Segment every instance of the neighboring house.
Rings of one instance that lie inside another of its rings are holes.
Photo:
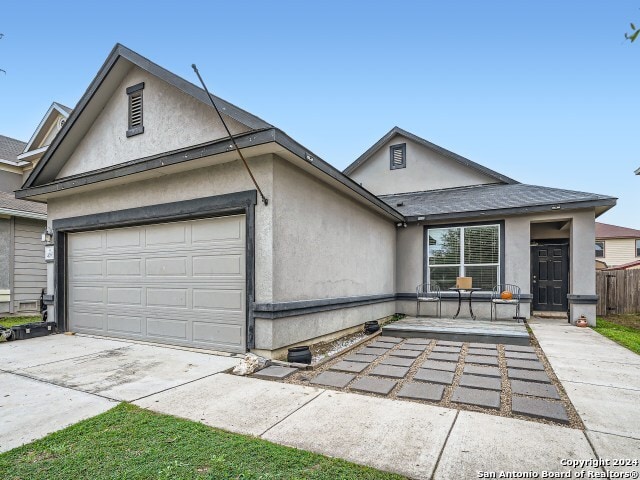
[[[595,253],[596,259],[605,262],[608,268],[615,267],[626,264],[632,263],[640,259],[640,230],[634,229],[596,222],[596,232]]]
[[[616,270],[627,270],[640,269],[640,259],[625,264],[614,266],[616,267],[610,267],[606,269],[607,271]]]
[[[360,327],[367,320],[383,318],[395,313],[415,313],[415,285],[432,279],[448,287],[459,273],[473,276],[475,284],[487,289],[498,281],[521,285],[528,307],[569,311],[573,321],[582,313],[595,321],[594,218],[614,205],[617,199],[606,196],[522,184],[396,128],[342,173],[269,123],[221,99],[214,98],[268,203],[264,203],[203,90],[120,45],[116,46],[59,133],[16,197],[48,203],[48,222],[54,233],[55,262],[49,265],[48,289],[56,295],[48,314],[65,330],[238,352],[251,351],[270,356],[282,355],[288,346],[328,339]],[[489,315],[488,293],[478,295],[481,314]],[[451,314],[456,300],[447,294],[442,314]]]

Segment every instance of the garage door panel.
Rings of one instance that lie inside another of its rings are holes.
[[[68,235],[68,305],[70,330],[218,349],[237,352],[245,351],[246,327],[245,216],[224,217],[72,234]]]

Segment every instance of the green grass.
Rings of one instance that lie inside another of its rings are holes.
[[[42,317],[38,315],[39,316],[33,316],[11,317],[5,317],[0,319],[0,325],[4,326],[4,327],[8,328],[15,325],[22,325],[20,324],[39,322],[42,320]]]
[[[0,478],[7,480],[104,479],[358,479],[400,479],[404,477],[360,466],[341,460],[273,444],[253,437],[224,432],[198,423],[158,414],[124,403],[107,412],[52,434],[42,439],[0,455]]]
[[[596,327],[593,327],[594,330],[636,353],[640,355],[640,328],[636,327],[636,322],[633,318],[629,319],[629,314],[618,320],[617,316],[611,316],[606,319],[598,317],[596,320]],[[640,314],[636,317],[640,318]]]

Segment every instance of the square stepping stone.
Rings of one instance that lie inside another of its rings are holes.
[[[498,366],[498,359],[495,357],[476,355],[467,355],[465,358],[465,363],[473,363],[487,365],[491,365]]]
[[[355,375],[344,373],[329,371],[325,371],[314,378],[310,383],[313,384],[328,386],[338,388],[343,388],[356,377]]]
[[[455,341],[438,340],[437,343],[437,345],[444,346],[457,346],[461,347],[463,344],[463,342]]]
[[[481,343],[471,342],[473,343],[469,343],[469,348],[482,349],[489,349],[489,350],[493,349],[497,349],[497,344],[491,343]]]
[[[530,381],[534,382],[551,383],[551,381],[547,374],[543,371],[524,370],[511,368],[508,368],[508,375],[509,379],[514,379]]]
[[[479,376],[467,374],[463,374],[460,381],[460,385],[465,387],[469,387],[487,390],[492,390],[501,391],[501,379],[496,377]]]
[[[396,378],[402,378],[406,375],[410,368],[406,367],[387,365],[377,365],[369,374],[375,376],[380,376]]]
[[[434,352],[453,353],[459,354],[461,350],[461,347],[447,346],[435,346],[432,351]]]
[[[414,380],[418,380],[427,382],[432,383],[436,383],[450,385],[453,381],[454,377],[454,373],[446,371],[438,370],[431,370],[420,368],[416,373],[413,378]]]
[[[519,352],[534,353],[535,353],[536,349],[532,346],[510,345],[505,345],[504,347],[505,351]]]
[[[406,340],[405,345],[429,345],[432,341],[431,339],[421,338],[410,338]]]
[[[431,352],[428,357],[431,360],[437,360],[453,362],[457,362],[459,358],[459,354],[457,353]]]
[[[366,348],[374,348],[387,349],[387,350],[392,348],[396,345],[395,344],[380,342],[375,342],[366,346]]]
[[[396,344],[400,343],[404,340],[403,338],[386,336],[379,336],[377,340],[378,341],[383,342]]]
[[[387,349],[367,347],[363,349],[357,352],[357,353],[367,355],[374,355],[379,356],[384,354],[388,352],[388,349]]]
[[[518,359],[529,360],[538,360],[538,356],[534,353],[513,352],[509,351],[505,351],[505,357],[508,358]]]
[[[405,350],[416,351],[420,353],[424,352],[426,350],[427,346],[424,345],[402,344],[399,349],[401,350]]]
[[[454,391],[451,400],[457,403],[461,403],[483,407],[499,409],[500,407],[500,392],[488,390],[483,390],[464,387],[457,387]]]
[[[512,399],[512,411],[514,414],[518,414],[551,420],[563,423],[569,423],[569,419],[566,411],[562,403],[548,400],[523,397],[513,396]]]
[[[389,356],[388,358],[382,360],[379,364],[386,365],[392,365],[396,366],[409,367],[414,363],[415,359],[411,358],[405,358]]]
[[[535,382],[530,382],[519,380],[510,380],[512,393],[531,396],[541,397],[560,400],[560,396],[555,385]]]
[[[255,373],[253,376],[258,378],[271,379],[284,379],[299,370],[296,368],[274,365],[265,368]]]
[[[467,352],[468,355],[472,355],[489,356],[496,357],[499,355],[498,354],[497,350],[481,349],[472,349],[470,348]]]
[[[421,368],[428,369],[455,372],[457,367],[457,363],[451,362],[447,362],[431,360],[428,359],[422,364]]]
[[[496,377],[500,378],[501,376],[500,372],[498,367],[490,366],[466,365],[465,364],[463,372],[465,374],[469,374],[483,376],[492,377]]]
[[[344,358],[345,361],[356,362],[369,363],[375,361],[378,357],[378,355],[355,354],[354,354],[353,354]]]
[[[538,361],[511,359],[507,358],[507,366],[510,368],[516,368],[523,369],[544,371],[544,367],[542,363]]]
[[[392,356],[406,358],[410,358],[414,359],[421,355],[423,353],[422,352],[411,350],[406,350],[401,349],[397,350],[394,350],[391,354]]]
[[[398,397],[420,400],[440,401],[443,395],[445,386],[441,385],[437,385],[426,383],[406,383],[397,394]]]
[[[366,377],[364,377],[354,382],[350,389],[353,390],[384,395],[388,395],[398,382],[385,379]]]
[[[332,366],[330,370],[342,371],[356,373],[360,373],[370,365],[366,363],[352,362],[343,360]]]

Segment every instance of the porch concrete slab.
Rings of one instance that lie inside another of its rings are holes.
[[[379,363],[382,365],[392,365],[396,366],[409,367],[414,363],[415,359],[411,358],[406,358],[390,356],[388,358],[384,359]]]
[[[405,345],[429,345],[432,341],[431,339],[425,338],[410,338],[406,340]]]
[[[457,387],[454,391],[451,400],[453,402],[498,409],[500,408],[500,392],[497,391],[483,390],[473,388],[461,387]]]
[[[344,358],[345,361],[354,362],[369,363],[375,361],[378,357],[378,355],[371,355],[355,354],[351,354]]]
[[[354,382],[349,389],[353,390],[383,395],[387,395],[391,392],[398,382],[392,380],[368,377],[362,377]]]
[[[442,385],[433,384],[418,382],[416,383],[410,382],[403,385],[397,395],[400,398],[405,398],[419,400],[440,401],[443,396],[445,387]]]
[[[450,353],[459,354],[461,350],[461,347],[449,346],[442,346],[436,345],[432,350],[432,352]]]
[[[104,351],[123,348],[131,344],[127,342],[73,335],[54,334],[42,337],[33,338],[28,341],[17,341],[4,343],[0,349],[0,370],[13,371],[50,363],[63,361],[78,357],[95,354]]]
[[[522,369],[508,368],[508,375],[509,379],[513,379],[529,381],[547,383],[551,383],[549,376],[543,371],[524,370]]]
[[[465,363],[472,363],[486,365],[498,366],[498,361],[497,357],[484,356],[478,355],[467,355],[465,358]]]
[[[337,372],[330,371],[326,371],[321,373],[311,380],[310,383],[315,385],[328,386],[338,388],[343,388],[352,381],[355,377],[355,375]]]
[[[469,374],[483,376],[492,377],[496,377],[500,378],[501,376],[500,371],[498,367],[490,366],[469,365],[465,365],[463,372],[465,374]]]
[[[455,478],[468,479],[479,477],[478,472],[525,472],[532,471],[540,473],[542,471],[556,472],[569,471],[570,467],[562,467],[561,463],[562,459],[594,459],[594,453],[581,430],[517,419],[494,416],[476,412],[461,411],[450,434],[434,476],[438,480],[447,480]],[[575,471],[583,470],[576,467]]]
[[[253,375],[254,377],[267,379],[280,380],[286,378],[294,373],[299,370],[296,368],[288,367],[276,365],[272,365],[265,368],[257,372]]]
[[[399,349],[398,350],[394,350],[391,354],[393,356],[405,358],[412,358],[414,359],[418,357],[422,354],[422,352],[413,350],[409,350]]]
[[[585,433],[589,439],[596,453],[596,458],[609,459],[640,459],[640,440],[609,434],[587,430]],[[613,472],[627,472],[639,470],[639,467],[627,466],[616,466],[611,465],[602,467],[606,470]]]
[[[428,358],[431,360],[457,362],[459,358],[459,354],[457,353],[449,353],[437,352],[433,352],[428,355]]]
[[[501,391],[501,379],[496,377],[480,376],[467,374],[463,374],[460,380],[460,385],[466,387],[488,390],[492,390]]]
[[[104,412],[116,406],[116,402],[90,394],[27,378],[9,373],[0,373],[0,385],[2,385],[2,394],[0,394],[0,410],[2,418],[0,422],[0,452],[7,451],[40,438],[78,422]],[[1,350],[9,345],[3,344]],[[27,343],[38,339],[30,339]]]
[[[563,423],[569,423],[569,418],[565,409],[562,403],[540,398],[532,398],[516,396],[512,396],[512,413],[518,414],[555,421]]]
[[[498,354],[497,350],[487,349],[473,349],[469,348],[467,352],[468,355],[481,356],[487,356],[496,357],[499,355]]]
[[[259,435],[322,393],[322,389],[224,374],[218,374],[133,402],[138,406],[158,412],[185,418],[236,433]]]
[[[370,366],[370,364],[358,362],[352,362],[344,360],[339,362],[336,364],[330,367],[330,370],[341,371],[355,373],[359,373],[361,372]]]
[[[409,370],[409,367],[405,367],[389,365],[377,365],[370,373],[370,375],[397,378],[402,378],[406,375]]]
[[[539,359],[537,355],[535,353],[517,352],[505,351],[505,357],[508,358],[527,360],[532,360],[534,361]]]
[[[614,388],[582,383],[566,382],[562,381],[563,385],[568,396],[587,429],[617,435],[640,439],[640,391]]]
[[[113,349],[58,362],[22,369],[18,372],[25,375],[77,390],[95,394],[117,400],[131,401],[198,379],[232,368],[239,362],[238,358],[229,357],[165,347],[129,343],[124,348]]]
[[[380,356],[385,354],[390,350],[386,349],[378,348],[365,347],[357,352],[358,354],[365,355],[373,355]]]
[[[431,383],[450,385],[452,384],[454,377],[454,373],[440,370],[429,370],[422,368],[416,372],[413,378],[415,380],[423,381]]]
[[[371,466],[382,470],[394,472],[412,478],[427,479],[431,477],[440,452],[456,415],[456,411],[435,406],[339,392],[326,392],[262,435],[266,440]]]
[[[492,349],[497,349],[497,344],[493,343],[482,343],[472,342],[470,343],[469,344],[469,348],[480,349],[487,349],[491,350]]]
[[[536,360],[537,361],[525,360],[511,359],[507,358],[507,367],[511,368],[515,368],[532,370],[536,370],[543,371],[544,367],[540,361]]]
[[[555,399],[559,400],[560,398],[557,388],[553,385],[544,383],[523,381],[519,380],[511,380],[510,383],[512,393],[531,396]]]
[[[527,345],[505,345],[504,348],[505,352],[520,352],[531,353],[535,353],[535,348],[531,346]]]
[[[397,344],[402,342],[404,339],[399,337],[387,336],[378,336],[378,341],[389,343],[393,343]]]
[[[428,369],[446,371],[451,372],[455,372],[457,367],[457,362],[449,362],[430,360],[426,360],[421,366],[421,368]]]

